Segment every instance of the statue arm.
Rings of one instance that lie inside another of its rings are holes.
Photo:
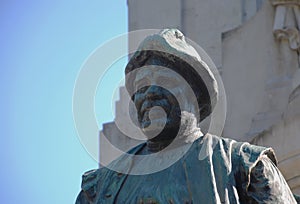
[[[292,204],[297,203],[286,182],[284,178],[274,163],[269,159],[267,155],[262,155],[250,172],[250,182],[246,193],[251,201],[248,203],[287,203]]]

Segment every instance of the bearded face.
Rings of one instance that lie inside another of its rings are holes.
[[[187,93],[189,88],[187,84],[182,82],[182,77],[169,69],[161,69],[154,65],[152,65],[137,71],[134,83],[135,89],[137,90],[134,95],[133,100],[137,109],[139,126],[148,138],[154,140],[166,140],[171,139],[178,134],[177,133],[180,127],[181,115],[182,111],[186,111],[190,112],[195,109],[195,105],[196,101],[191,98]]]

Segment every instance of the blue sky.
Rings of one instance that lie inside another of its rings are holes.
[[[1,58],[0,62],[1,72],[0,76],[1,110],[1,165],[0,176],[1,182],[0,203],[24,203],[59,204],[74,203],[80,187],[82,173],[90,169],[97,168],[97,162],[92,159],[79,142],[73,120],[72,109],[72,99],[74,83],[84,61],[97,47],[113,37],[127,32],[127,8],[126,1],[97,1],[93,0],[87,1],[46,0],[42,1],[29,0],[25,1],[15,0],[2,0],[0,4],[0,24]],[[96,107],[98,123],[112,120],[111,108],[102,113],[102,108]],[[114,74],[112,80],[105,82],[104,87],[108,87],[105,94],[112,95],[110,87],[113,81],[118,81],[123,72],[117,72],[121,74]],[[96,106],[102,106],[100,99]]]

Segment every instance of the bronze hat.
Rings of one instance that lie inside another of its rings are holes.
[[[201,58],[195,49],[185,41],[184,35],[178,29],[165,29],[158,33],[145,38],[129,61],[125,69],[126,79],[126,87],[129,93],[133,96],[134,86],[133,88],[134,74],[126,75],[136,69],[145,66],[150,59],[157,59],[161,64],[158,65],[169,68],[180,74],[191,86],[197,98],[200,110],[200,121],[210,115],[218,100],[218,87],[217,82],[213,74],[205,62]]]

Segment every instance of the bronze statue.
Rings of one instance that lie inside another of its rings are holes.
[[[114,171],[109,167],[105,167],[84,173],[82,183],[82,189],[75,204],[100,203],[164,203],[292,203],[297,203],[285,180],[276,166],[277,162],[272,149],[253,145],[243,142],[238,142],[206,133],[202,133],[199,124],[210,115],[213,110],[218,99],[218,87],[215,79],[209,68],[192,47],[187,44],[182,33],[175,29],[166,29],[157,34],[147,37],[130,60],[125,70],[126,76],[126,87],[137,109],[139,126],[149,140],[127,152],[131,157],[124,155],[112,163],[110,167],[120,167],[120,172]],[[180,151],[184,152],[177,160],[166,168],[152,173],[138,174],[138,170],[147,169],[164,164]],[[148,155],[156,155],[153,163],[145,166],[142,160],[138,161],[138,156],[146,156]],[[181,83],[183,79],[188,82],[188,85]],[[153,110],[156,106],[161,109]],[[165,114],[160,113],[162,109]]]

